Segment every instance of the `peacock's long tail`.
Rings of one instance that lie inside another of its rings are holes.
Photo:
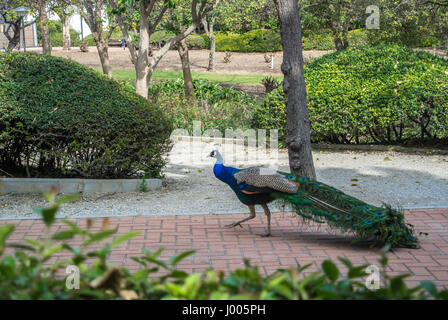
[[[273,196],[278,199],[286,200],[291,205],[298,215],[316,222],[322,223],[326,222],[330,226],[348,232],[352,232],[361,238],[375,237],[379,241],[392,247],[398,247],[419,248],[418,240],[414,233],[413,226],[404,222],[404,215],[402,211],[394,209],[387,205],[383,207],[375,207],[348,195],[337,189],[307,177],[299,177],[287,173],[279,172],[287,177],[287,179],[298,184],[298,190],[296,194],[274,193]]]

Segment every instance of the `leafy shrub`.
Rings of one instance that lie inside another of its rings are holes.
[[[303,47],[304,50],[331,50],[335,49],[334,41],[332,35],[328,33],[321,33],[323,34],[314,33],[306,37],[302,37]]]
[[[240,35],[231,33],[216,33],[216,51],[250,52],[267,52],[280,51],[282,50],[280,34],[268,29],[259,29],[257,30],[253,30]]]
[[[423,47],[436,46],[441,44],[440,35],[438,35],[436,30],[429,25],[423,27],[418,25],[417,20],[414,20],[405,25],[398,24],[388,28],[381,28],[378,30],[368,30],[367,34],[369,44],[373,45],[386,44],[394,44],[412,47]]]
[[[191,299],[252,299],[275,300],[342,299],[354,300],[371,299],[448,299],[448,290],[439,291],[431,281],[423,281],[419,286],[408,288],[404,280],[408,275],[404,274],[393,277],[387,276],[386,269],[388,261],[386,254],[387,248],[383,248],[380,263],[383,268],[383,285],[377,290],[368,289],[363,278],[368,275],[365,270],[367,266],[354,266],[347,258],[338,258],[348,269],[347,274],[343,276],[336,265],[330,260],[323,261],[321,270],[305,275],[304,272],[310,265],[281,269],[266,277],[260,274],[259,269],[245,260],[245,267],[231,272],[227,276],[221,271],[209,269],[202,273],[187,273],[176,267],[181,261],[195,252],[186,251],[166,261],[159,258],[163,249],[152,252],[142,248],[142,256],[130,258],[141,267],[133,273],[128,268],[112,266],[106,262],[113,248],[138,235],[140,231],[132,231],[110,240],[117,230],[109,228],[109,218],[103,219],[102,229],[98,231],[92,229],[93,221],[89,219],[85,230],[69,220],[62,220],[66,227],[61,231],[52,234],[51,228],[54,224],[57,211],[64,202],[76,200],[77,196],[68,196],[56,199],[57,190],[52,190],[46,197],[50,204],[48,208],[36,209],[41,215],[46,227],[45,237],[39,240],[24,239],[23,243],[5,243],[14,231],[14,225],[0,225],[0,299]],[[66,288],[66,280],[59,274],[64,273],[68,264],[79,268],[79,288],[74,290]],[[63,251],[67,252],[66,259],[50,262],[56,254]],[[16,248],[13,254],[3,254],[5,247]],[[79,245],[74,246],[74,241],[78,241]]]
[[[8,52],[0,54],[0,166],[5,170],[17,176],[50,177],[55,176],[101,178],[129,177],[141,170],[149,169],[155,172],[160,172],[164,165],[163,154],[169,150],[169,137],[172,129],[171,124],[158,107],[136,94],[129,85],[112,80],[95,70],[66,59],[31,53]]]
[[[253,30],[243,34],[227,33],[216,32],[216,50],[219,51],[250,52],[266,52],[281,51],[282,49],[280,33],[267,29],[261,29],[257,30]],[[307,33],[302,37],[303,47],[304,50],[334,50],[335,48],[333,36],[329,31],[323,30],[322,32],[316,33]],[[368,44],[368,35],[366,30],[360,29],[349,31],[348,38],[350,46],[356,46]],[[209,40],[206,36],[206,49],[210,46]]]
[[[237,128],[245,129],[250,127],[253,111],[255,110],[256,102],[255,98],[249,94],[237,90],[231,87],[223,87],[217,84],[195,79],[193,82],[195,95],[195,99],[187,100],[184,94],[184,83],[182,78],[175,81],[168,81],[160,82],[151,86],[149,90],[149,97],[155,103],[159,104],[166,114],[172,119],[175,128],[186,129],[192,134],[193,121],[202,121],[202,130],[211,129],[215,129],[220,130],[223,135],[226,128],[238,129]]]
[[[278,131],[279,146],[282,147],[284,146],[284,142],[286,138],[286,129],[287,123],[286,119],[285,106],[284,98],[283,87],[279,87],[279,88],[266,95],[262,102],[258,105],[253,117],[252,127],[262,129],[277,129]]]
[[[167,31],[163,30],[161,30],[154,32],[151,36],[150,41],[151,45],[163,46],[166,42],[168,42],[171,38],[175,36],[176,35],[172,32]]]
[[[209,45],[205,39],[200,35],[193,33],[189,35],[188,35],[185,40],[188,47],[188,48],[193,49],[208,49]]]
[[[339,143],[428,143],[448,141],[448,61],[428,53],[392,45],[384,45],[377,47],[362,46],[329,54],[315,60],[305,67],[308,96],[308,104],[312,129],[312,140]],[[255,115],[255,125],[261,128],[277,128],[281,130],[280,136],[285,136],[285,125],[284,104],[283,91],[280,89],[267,96]]]

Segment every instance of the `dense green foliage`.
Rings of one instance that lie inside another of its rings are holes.
[[[265,52],[280,51],[282,50],[280,34],[267,29],[260,29],[256,30],[253,30],[243,34],[225,33],[216,33],[216,50],[219,51],[253,52]]]
[[[305,69],[311,125],[312,140],[339,143],[419,143],[448,141],[448,61],[429,53],[391,45],[375,47],[357,47],[326,55],[311,62]],[[283,128],[279,135],[284,138],[286,119],[284,111],[284,100],[282,88],[269,94],[259,108],[254,118],[255,126],[262,128]]]
[[[448,39],[446,35],[448,34],[448,6],[446,1],[426,0],[413,0],[409,1],[393,0],[377,0],[375,4],[379,7],[381,14],[381,27],[377,30],[372,30],[369,33],[369,42],[372,44],[399,44],[413,47],[444,46],[448,53]]]
[[[157,175],[164,166],[163,155],[169,148],[169,137],[172,129],[171,124],[158,107],[136,94],[131,87],[108,78],[95,70],[65,59],[30,53],[0,53],[0,166],[6,171],[18,176],[63,176],[97,178],[112,178],[133,176],[141,170],[151,170]]]
[[[282,49],[280,33],[267,29],[256,29],[243,34],[216,32],[216,51],[222,51],[247,52],[266,52],[281,51]],[[322,30],[319,32],[310,32],[303,35],[302,40],[304,50],[335,50],[335,45],[331,33],[327,30]],[[348,39],[350,46],[366,45],[368,41],[368,34],[366,30],[360,29],[348,31]],[[207,47],[209,46],[209,42],[207,39]]]
[[[218,129],[223,136],[226,129],[230,128],[237,129],[246,129],[250,127],[252,117],[252,113],[255,109],[256,99],[250,95],[232,88],[225,87],[201,80],[193,80],[195,98],[188,100],[184,94],[184,83],[182,79],[174,81],[168,81],[160,82],[151,86],[149,90],[149,96],[151,100],[162,108],[167,116],[171,118],[175,128],[186,129],[191,133],[193,128],[193,121],[201,121],[202,125],[202,130],[213,129]]]
[[[347,273],[343,276],[335,263],[329,260],[324,261],[320,270],[307,274],[303,273],[311,265],[299,266],[292,266],[288,269],[281,269],[266,277],[262,275],[257,267],[252,265],[246,259],[244,268],[233,271],[226,275],[221,271],[209,269],[202,273],[186,273],[176,266],[195,251],[186,251],[165,261],[160,258],[163,248],[153,252],[142,248],[142,255],[130,258],[141,266],[135,273],[124,267],[111,266],[107,261],[112,249],[138,235],[140,231],[132,231],[110,240],[118,229],[110,229],[108,218],[103,219],[102,229],[92,228],[93,221],[89,219],[85,229],[68,220],[63,220],[65,227],[63,231],[53,232],[49,229],[55,224],[57,211],[62,204],[70,200],[76,200],[78,196],[68,196],[56,199],[57,189],[46,195],[50,207],[35,210],[41,214],[46,226],[45,237],[39,240],[25,239],[20,243],[12,243],[8,241],[16,226],[7,224],[0,226],[0,299],[203,299],[217,300],[222,299],[304,300],[313,299],[425,299],[429,298],[448,299],[448,291],[439,291],[431,281],[424,281],[416,287],[407,287],[405,282],[406,274],[390,277],[386,271],[388,260],[386,254],[388,247],[383,248],[380,263],[383,269],[381,274],[383,283],[378,290],[368,289],[365,279],[367,275],[366,266],[354,266],[347,258],[338,258],[347,269]],[[79,289],[68,289],[66,283],[75,285],[76,281],[62,278],[68,264],[79,268]],[[65,258],[52,263],[49,261],[61,252],[67,252]],[[14,248],[14,253],[4,254],[6,247]]]

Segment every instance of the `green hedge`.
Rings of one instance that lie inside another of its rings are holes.
[[[192,255],[194,251],[183,252],[167,260],[161,259],[163,248],[152,252],[147,249],[142,249],[142,255],[128,259],[137,263],[139,268],[134,272],[124,267],[112,267],[107,261],[113,249],[141,233],[135,230],[111,239],[118,229],[109,229],[109,218],[103,219],[102,228],[92,228],[93,221],[89,220],[85,229],[68,220],[63,220],[64,230],[54,232],[55,216],[61,204],[70,200],[77,200],[79,196],[72,196],[56,199],[57,189],[46,195],[50,205],[46,208],[37,208],[45,224],[46,237],[37,240],[25,239],[20,243],[12,243],[8,240],[14,232],[15,226],[7,224],[0,226],[0,300],[19,299],[72,299],[140,299],[161,300],[176,299],[199,300],[307,300],[312,299],[353,300],[376,299],[380,300],[398,299],[402,300],[429,299],[448,299],[448,290],[438,290],[432,281],[423,281],[415,287],[408,287],[405,282],[406,274],[391,276],[387,274],[387,247],[382,249],[379,264],[382,268],[381,277],[384,283],[376,290],[368,289],[366,282],[366,265],[354,266],[350,260],[340,257],[340,262],[347,268],[347,273],[342,274],[336,264],[330,260],[324,261],[318,271],[307,274],[303,273],[311,264],[281,269],[267,276],[262,275],[257,266],[251,266],[248,260],[244,260],[245,266],[225,275],[222,271],[209,269],[201,273],[187,273],[179,268],[179,262]],[[68,265],[79,267],[79,287],[75,290],[67,288],[67,284],[75,284],[70,278],[65,279],[57,275],[65,271]],[[51,262],[59,252],[65,253],[64,259]],[[15,253],[3,254],[6,247],[15,248]],[[79,245],[75,246],[73,240],[79,241]]]
[[[252,52],[267,52],[280,51],[282,50],[280,34],[268,29],[259,29],[257,30],[253,30],[243,34],[225,33],[216,33],[216,50],[219,51]]]
[[[312,140],[337,143],[428,143],[448,141],[448,61],[432,54],[394,45],[385,45],[377,47],[362,46],[329,54],[314,60],[304,68],[308,94],[308,104],[312,128]],[[261,128],[280,128],[280,136],[284,138],[286,123],[283,92],[279,89],[268,95],[255,114],[254,125]]]
[[[269,29],[258,29],[242,34],[216,32],[216,51],[222,51],[249,52],[266,52],[281,51],[282,49],[280,34]],[[329,31],[325,30],[319,33],[308,33],[302,37],[303,47],[304,50],[334,50],[335,48],[333,37]],[[352,46],[366,45],[368,41],[368,35],[366,30],[360,29],[349,31],[348,37],[349,43]],[[207,47],[209,47],[209,41],[207,37]]]
[[[8,52],[0,54],[0,167],[8,172],[17,176],[112,178],[136,176],[141,170],[148,170],[158,176],[164,165],[163,154],[169,150],[169,139],[172,129],[171,123],[160,109],[134,92],[129,85],[112,80],[93,69],[66,59],[31,53]]]

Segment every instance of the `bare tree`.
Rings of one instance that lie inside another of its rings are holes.
[[[303,63],[301,24],[298,7],[297,0],[274,0],[275,2],[279,19],[283,49],[283,61],[281,67],[284,77],[283,86],[286,98],[287,130],[286,144],[288,148],[290,169],[293,174],[315,178],[316,176],[312,155],[310,133],[310,123],[307,105],[306,87],[305,83]]]
[[[136,92],[142,96],[147,98],[149,85],[152,74],[160,60],[174,44],[180,41],[192,33],[201,22],[203,17],[214,9],[220,0],[213,0],[213,2],[206,0],[192,0],[191,8],[192,20],[192,24],[188,27],[172,38],[159,50],[154,54],[150,47],[150,37],[157,28],[168,9],[172,9],[172,4],[169,0],[161,3],[155,0],[139,1],[136,4],[139,11],[139,34],[138,51],[132,40],[131,34],[129,32],[129,23],[123,13],[127,8],[120,7],[116,1],[110,0],[111,5],[114,6],[118,22],[128,45],[129,50],[136,72]]]

